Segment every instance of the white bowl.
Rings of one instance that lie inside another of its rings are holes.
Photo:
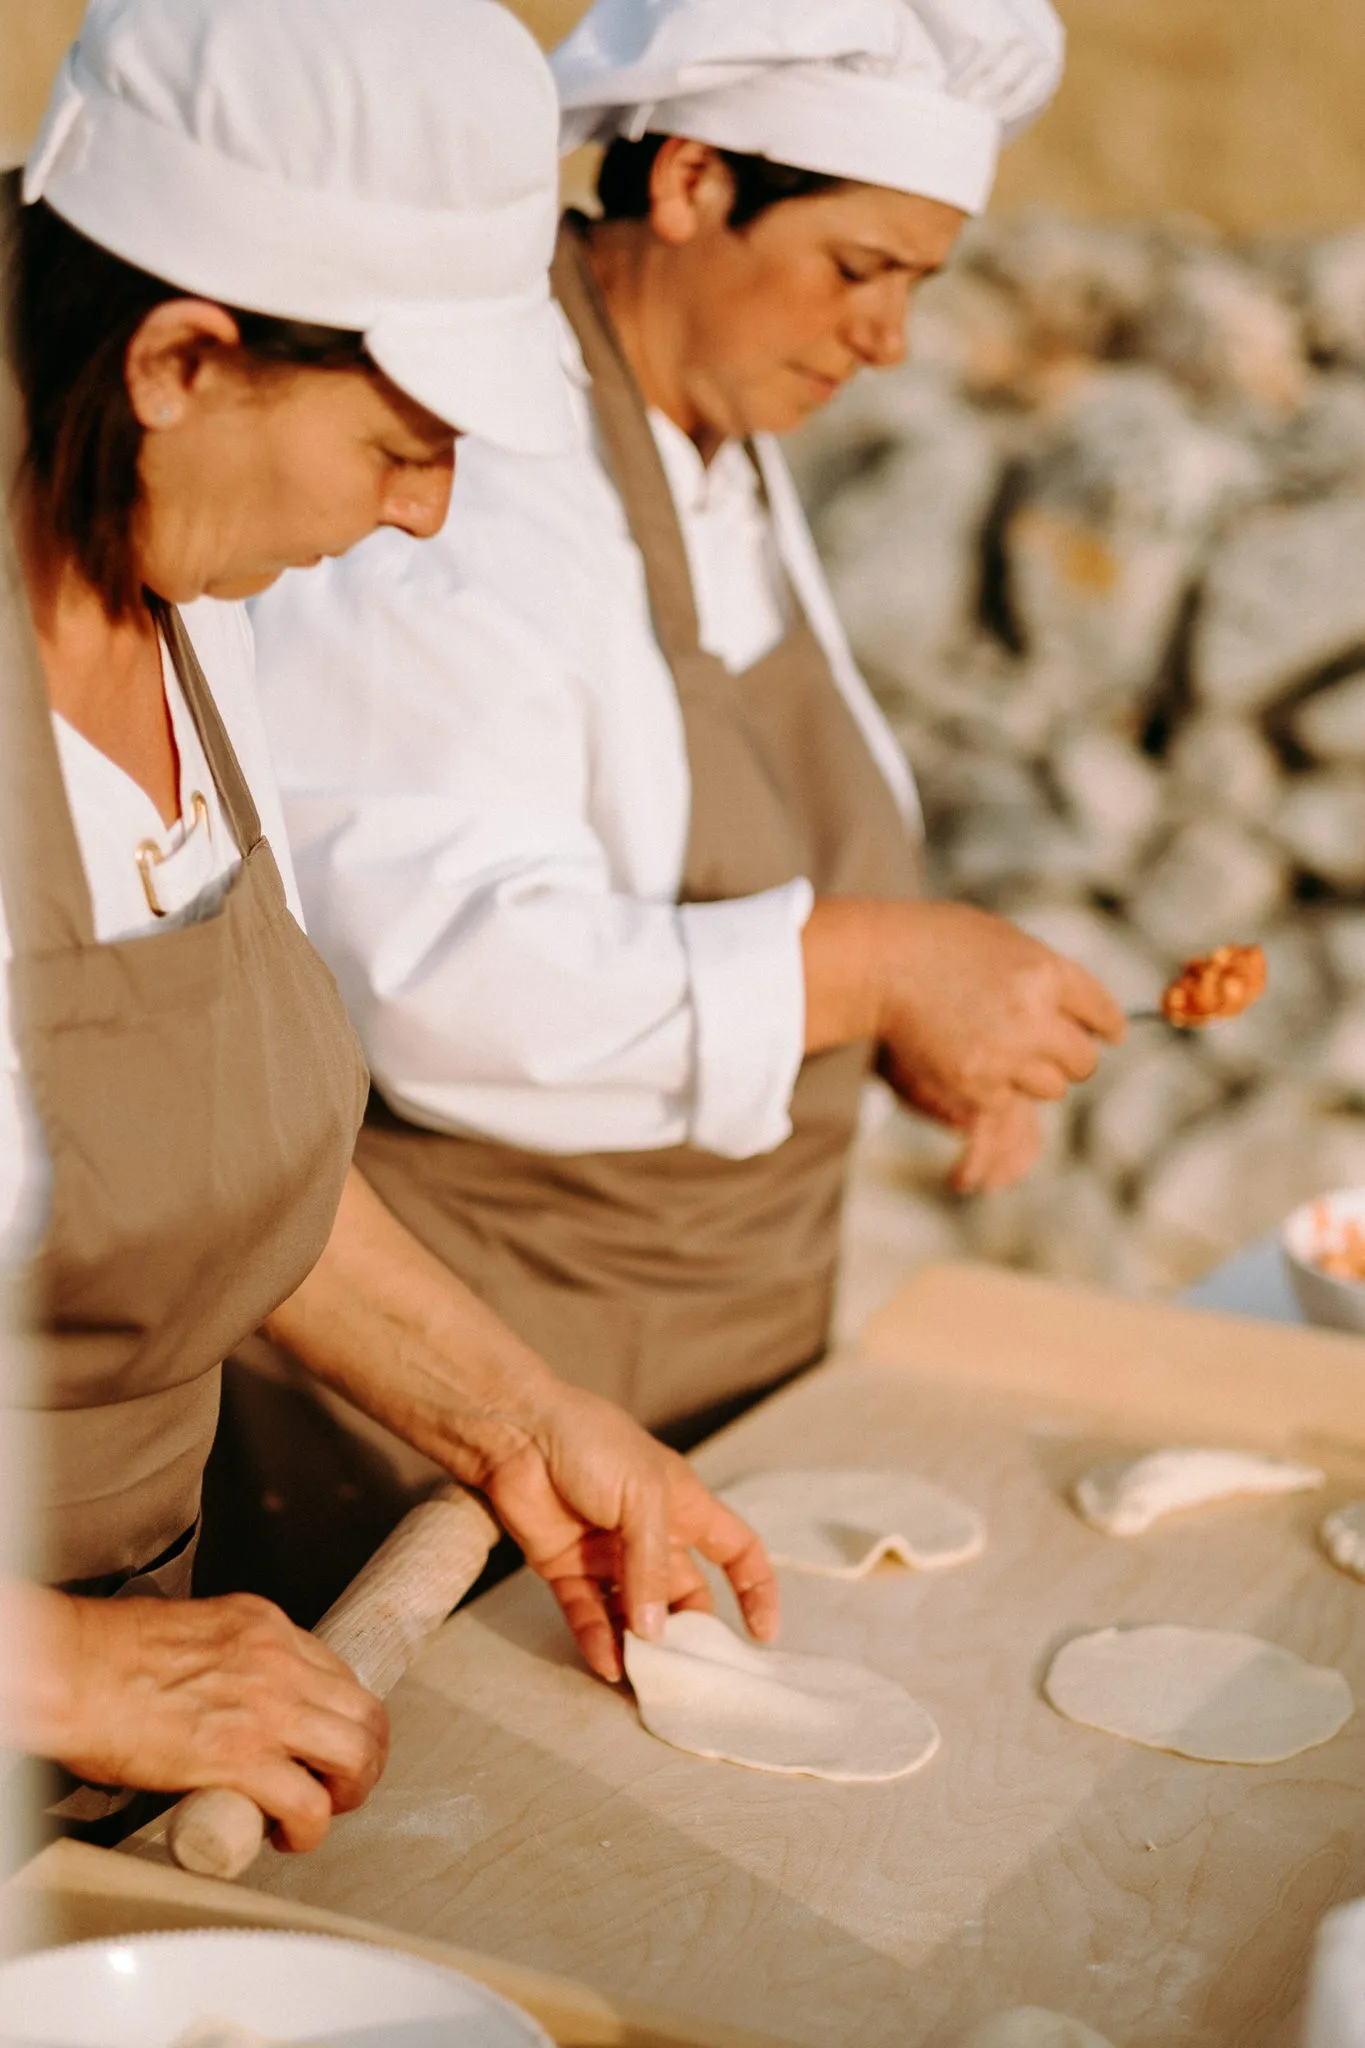
[[[549,2038],[527,2014],[470,1977],[378,1945],[320,1936],[245,1930],[155,1934],[82,1943],[43,1951],[0,1966],[0,2040],[27,2048],[168,2048],[195,2023],[211,2016],[279,2041],[325,2043],[327,2048],[552,2048]]]
[[[1365,1229],[1365,1188],[1350,1188],[1321,1195],[1298,1207],[1287,1220],[1282,1231],[1282,1252],[1289,1277],[1303,1314],[1310,1323],[1365,1335],[1365,1282],[1341,1278],[1326,1273],[1314,1258],[1330,1246],[1337,1227],[1349,1221]]]

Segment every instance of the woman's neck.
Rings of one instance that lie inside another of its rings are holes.
[[[679,321],[673,317],[667,272],[671,252],[657,241],[644,221],[617,220],[592,222],[586,243],[589,264],[620,344],[648,407],[661,412],[693,440],[704,462],[709,463],[725,439],[704,420],[688,392],[685,350]]]
[[[38,522],[21,509],[15,526],[41,663],[53,710],[142,787],[167,826],[179,817],[179,760],[162,679],[159,633],[144,601],[119,619],[111,619],[100,596],[72,559],[42,534]]]

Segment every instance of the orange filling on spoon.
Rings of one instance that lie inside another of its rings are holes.
[[[1162,1013],[1171,1024],[1181,1028],[1196,1028],[1240,1015],[1264,993],[1267,971],[1263,950],[1257,945],[1228,945],[1217,948],[1212,954],[1189,961],[1164,992],[1161,1003]]]

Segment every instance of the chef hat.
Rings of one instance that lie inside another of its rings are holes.
[[[1062,71],[1065,32],[1047,0],[753,0],[599,0],[551,57],[562,107],[561,148],[660,131],[832,175],[901,189],[979,213],[989,198],[1000,144],[1026,127],[1052,98]]]
[[[363,332],[371,357],[401,389],[448,423],[529,453],[569,444],[574,433],[547,278],[557,219],[557,111],[551,76],[532,37],[497,0],[91,0],[79,38],[66,57],[25,170],[24,199],[42,199],[74,227],[119,257],[188,292],[259,313]]]

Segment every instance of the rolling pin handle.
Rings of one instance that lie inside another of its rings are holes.
[[[194,1792],[177,1804],[167,1828],[167,1844],[177,1865],[192,1874],[232,1881],[244,1875],[259,1855],[265,1841],[266,1823],[263,1813],[247,1795],[229,1788],[209,1787]]]

